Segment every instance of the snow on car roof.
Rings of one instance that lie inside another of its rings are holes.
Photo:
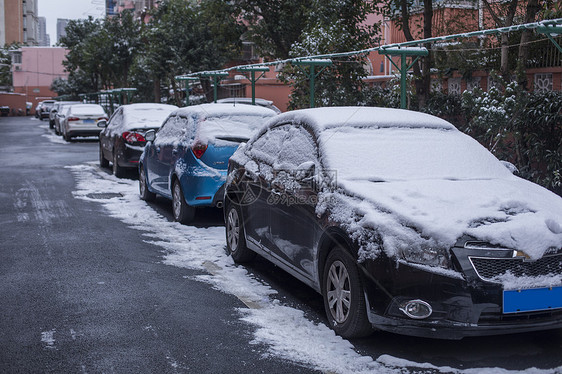
[[[403,127],[434,128],[455,130],[456,128],[451,124],[444,120],[428,114],[400,109],[372,107],[325,107],[321,108],[317,108],[297,110],[281,114],[275,121],[277,123],[295,120],[308,123],[318,130],[325,128],[340,127]]]
[[[215,117],[228,116],[233,114],[246,115],[253,115],[267,117],[276,115],[275,111],[260,106],[248,105],[220,104],[216,102],[211,104],[203,104],[181,108],[175,111],[174,114],[186,116],[196,113],[204,116],[205,117]]]

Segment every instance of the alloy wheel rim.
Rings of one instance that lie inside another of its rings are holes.
[[[227,234],[227,238],[230,249],[233,253],[236,250],[238,245],[240,232],[239,219],[237,211],[233,207],[230,211],[228,215]]]
[[[327,279],[327,296],[329,309],[332,316],[337,323],[344,323],[347,319],[349,315],[351,304],[351,286],[348,272],[344,264],[340,261],[334,261],[330,266]]]
[[[173,210],[174,216],[177,220],[179,218],[181,206],[181,191],[178,183],[174,183],[173,196]]]
[[[141,195],[144,195],[146,187],[146,184],[145,173],[143,169],[141,169],[139,179],[139,183],[140,191]]]

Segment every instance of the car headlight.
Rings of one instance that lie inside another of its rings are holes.
[[[408,248],[401,251],[402,258],[406,261],[414,263],[419,264],[450,269],[451,267],[450,261],[450,257],[447,249],[435,247],[431,247],[421,248],[419,247],[415,248],[411,247],[413,248]]]

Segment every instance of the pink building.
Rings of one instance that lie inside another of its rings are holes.
[[[14,92],[22,94],[26,96],[26,101],[32,103],[32,109],[36,106],[39,101],[56,96],[54,92],[50,90],[51,84],[55,79],[68,77],[68,73],[65,71],[62,63],[67,53],[66,48],[54,47],[24,47],[14,52],[13,62],[13,80]]]

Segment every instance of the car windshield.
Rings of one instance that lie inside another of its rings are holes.
[[[447,179],[456,180],[504,178],[512,175],[490,152],[470,137],[454,130],[392,127],[386,128],[340,128],[326,129],[319,138],[326,167],[337,171],[338,178],[379,181],[396,181],[430,179]]]

